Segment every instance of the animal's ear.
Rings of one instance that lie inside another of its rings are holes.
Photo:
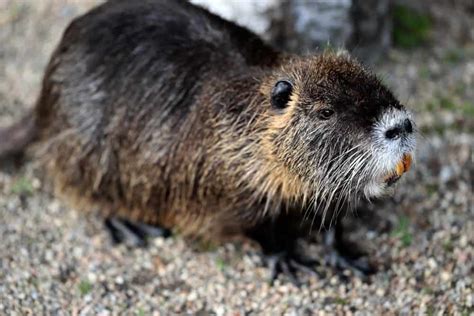
[[[274,108],[281,109],[287,107],[289,101],[293,90],[293,86],[292,83],[286,80],[281,80],[277,82],[276,83],[271,92],[271,103]]]

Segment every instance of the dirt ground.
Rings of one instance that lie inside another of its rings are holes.
[[[268,315],[353,314],[381,314],[474,315],[473,277],[474,273],[474,156],[474,44],[445,47],[441,44],[409,51],[392,50],[375,69],[414,113],[420,135],[415,167],[386,200],[370,205],[368,213],[347,220],[356,228],[352,234],[369,249],[380,270],[369,282],[364,282],[354,275],[343,281],[328,267],[321,267],[324,277],[303,277],[304,283],[299,289],[282,277],[272,287],[268,283],[268,270],[262,264],[258,250],[247,244],[228,244],[217,246],[191,244],[178,236],[166,239],[156,238],[147,249],[130,249],[123,246],[112,246],[99,218],[92,215],[86,216],[68,208],[53,196],[38,166],[31,160],[18,169],[10,165],[0,167],[0,314],[101,314],[161,315],[188,313],[227,315],[264,314]],[[99,1],[92,0],[0,0],[0,126],[6,125],[21,117],[33,104],[38,94],[43,70],[66,25],[71,19]],[[308,245],[317,258],[326,254],[321,244]]]

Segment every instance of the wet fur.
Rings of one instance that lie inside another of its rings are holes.
[[[360,185],[367,176],[371,152],[367,132],[385,108],[401,106],[376,78],[347,56],[328,53],[311,57],[290,56],[276,51],[250,32],[184,1],[145,0],[137,1],[110,1],[73,21],[66,31],[47,68],[40,97],[33,113],[34,131],[42,148],[37,153],[45,164],[58,192],[82,210],[98,210],[106,216],[115,215],[175,229],[187,235],[215,238],[243,233],[262,222],[288,212],[294,212],[313,220],[316,213],[331,217],[348,201],[357,200],[360,195]],[[291,80],[295,88],[287,108],[278,111],[270,106],[270,92],[276,81],[283,78]],[[321,123],[317,118],[317,110],[329,104],[339,112],[337,120]],[[33,139],[25,138],[20,149]]]

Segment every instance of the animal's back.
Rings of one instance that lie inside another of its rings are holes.
[[[207,105],[197,101],[205,84],[220,77],[237,75],[255,66],[263,68],[276,62],[278,55],[255,35],[248,31],[183,1],[150,0],[137,2],[117,0],[108,2],[72,22],[52,58],[46,73],[37,109],[38,124],[45,148],[43,152],[50,171],[56,181],[56,188],[71,196],[79,197],[78,202],[97,202],[98,207],[107,212],[121,213],[147,221],[155,221],[158,210],[147,211],[146,207],[177,208],[164,202],[181,200],[173,189],[191,181],[196,176],[194,169],[205,168],[203,153],[206,149],[206,141],[213,141],[203,117]]]
[[[199,90],[208,78],[234,71],[244,72],[252,65],[264,66],[274,64],[277,54],[252,33],[188,3],[183,1],[149,0],[137,2],[117,0],[108,2],[72,22],[52,59],[49,71],[45,77],[45,86],[59,84],[67,102],[57,102],[64,107],[80,107],[86,111],[88,107],[94,115],[99,110],[107,114],[121,107],[121,103],[125,103],[129,111],[146,111],[145,107],[161,107],[160,120],[178,119],[186,114],[174,115],[175,111],[186,112]],[[136,113],[129,113],[134,117]],[[98,105],[92,107],[91,103]]]

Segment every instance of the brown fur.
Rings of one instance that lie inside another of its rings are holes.
[[[78,208],[85,210],[99,210],[105,216],[115,215],[175,229],[187,235],[215,238],[242,233],[265,219],[290,210],[302,213],[315,202],[314,198],[321,190],[315,171],[322,162],[329,160],[355,144],[366,141],[364,128],[371,123],[359,121],[360,117],[376,118],[384,107],[400,105],[374,77],[349,57],[328,53],[311,57],[286,56],[273,50],[251,33],[201,9],[180,1],[156,1],[148,0],[135,4],[125,1],[111,1],[75,20],[67,30],[47,69],[40,98],[34,112],[39,137],[43,148],[39,155],[43,160],[58,192]],[[281,111],[271,107],[270,96],[273,85],[281,78],[293,81],[294,89],[287,107]],[[334,106],[341,114],[336,122],[319,122],[315,115],[325,106]],[[319,131],[335,142],[334,152],[329,155],[318,142],[321,137],[311,136],[313,131]],[[183,48],[174,42],[181,34],[182,29],[187,29],[189,38],[181,38]],[[354,106],[339,98],[347,95]],[[194,18],[196,22],[193,28],[187,28]]]

